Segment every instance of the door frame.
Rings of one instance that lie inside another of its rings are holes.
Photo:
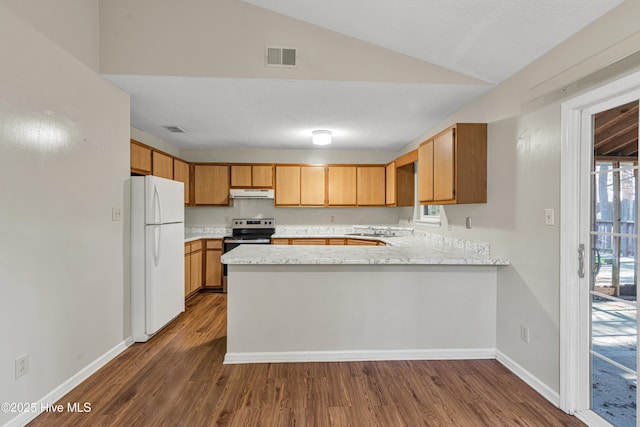
[[[577,273],[579,260],[578,253],[578,243],[589,245],[589,239],[583,241],[584,231],[579,220],[582,199],[578,190],[589,183],[589,177],[581,176],[582,166],[591,162],[591,142],[589,138],[589,150],[583,149],[583,136],[590,136],[589,123],[584,123],[582,116],[584,111],[595,106],[640,90],[640,71],[629,75],[585,93],[561,104],[561,217],[560,262],[560,409],[570,414],[574,414],[590,425],[602,424],[603,419],[590,410],[590,383],[587,375],[582,374],[589,366],[588,347],[590,336],[589,328],[584,325],[589,319],[588,305],[584,301],[589,299],[589,294],[580,288],[580,280]],[[586,251],[584,260],[585,270],[591,265],[590,251]]]

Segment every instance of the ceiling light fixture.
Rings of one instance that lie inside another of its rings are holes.
[[[312,141],[314,145],[326,145],[331,144],[332,140],[332,134],[330,131],[326,130],[317,130],[312,132]]]

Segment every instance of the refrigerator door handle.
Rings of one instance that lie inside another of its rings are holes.
[[[157,210],[154,211],[157,212],[158,216],[159,224],[163,224],[162,217],[162,206],[158,189],[156,185],[154,185],[154,203],[157,209]]]
[[[154,235],[154,263],[157,268],[160,259],[161,251],[162,227],[158,225],[159,226],[155,226]]]

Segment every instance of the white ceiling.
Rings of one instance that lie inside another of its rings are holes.
[[[334,142],[328,149],[374,149],[397,150],[414,140],[422,133],[490,89],[493,85],[443,85],[416,83],[393,83],[182,77],[123,75],[105,75],[108,79],[131,94],[131,125],[181,148],[228,148],[311,149],[311,130],[328,129],[334,133]],[[507,78],[621,2],[623,0],[396,0],[323,0],[244,0],[249,3],[486,81],[496,84]],[[186,134],[172,134],[162,125],[174,125],[185,129]]]

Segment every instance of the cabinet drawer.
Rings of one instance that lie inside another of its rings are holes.
[[[209,249],[222,249],[222,240],[216,239],[214,240],[206,240],[206,248]]]
[[[291,244],[294,245],[326,245],[326,239],[316,238],[300,238],[298,239],[291,239]]]
[[[274,245],[289,245],[289,239],[285,238],[273,238],[271,242]]]
[[[329,238],[331,239],[327,239],[327,244],[330,245],[345,245],[345,239],[343,238]]]
[[[202,249],[202,242],[203,241],[199,240],[191,243],[191,251],[194,252]]]

